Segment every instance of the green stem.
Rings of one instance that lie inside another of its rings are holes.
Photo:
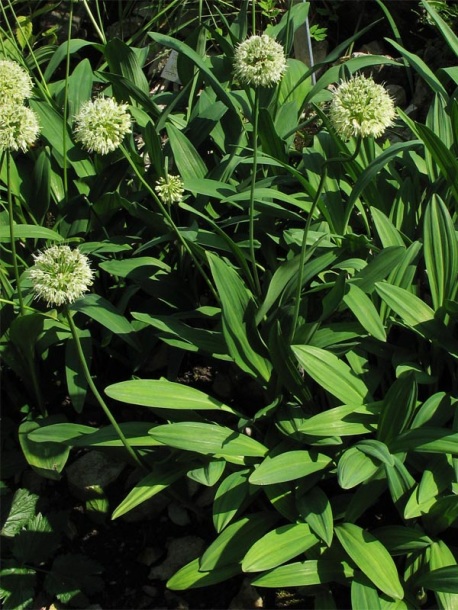
[[[100,28],[89,7],[87,0],[82,0],[89,18],[93,25],[95,30],[100,38],[103,44],[106,44],[106,38],[104,33],[102,29]],[[99,9],[98,2],[96,4],[96,9],[98,14],[99,20],[100,18],[100,13]]]
[[[20,283],[19,269],[18,269],[14,230],[13,202],[10,181],[10,151],[7,149],[6,156],[7,178],[7,196],[8,204],[9,224],[9,228],[11,244],[11,249],[13,261],[13,266],[16,283],[16,289],[18,297],[20,312],[22,316],[25,312]]]
[[[358,138],[355,150],[351,156],[329,158],[324,162],[319,184],[312,203],[307,219],[303,234],[300,257],[298,279],[296,288],[296,292],[292,323],[290,335],[290,342],[293,342],[298,320],[300,308],[302,287],[304,271],[305,257],[307,246],[307,239],[312,219],[322,193],[326,180],[328,172],[328,167],[332,164],[337,162],[344,163],[352,162],[358,156],[361,146],[362,138]]]
[[[172,218],[152,187],[148,183],[128,153],[124,146],[120,146],[121,149],[126,159],[129,163],[137,177],[152,197],[161,212],[174,232],[186,251],[192,259],[198,270],[205,281],[215,300],[219,303],[219,296],[208,276],[201,265],[177,227]]]
[[[66,307],[65,312],[75,344],[84,375],[88,385],[102,409],[118,435],[126,450],[130,456],[138,466],[144,469],[145,467],[140,458],[128,441],[104,400],[100,394],[92,379],[81,344],[78,332],[72,317],[72,313]]]
[[[250,255],[252,267],[252,271],[256,290],[258,296],[261,296],[261,288],[257,269],[254,239],[254,224],[255,206],[254,204],[258,157],[258,127],[259,105],[259,92],[256,88],[253,109],[253,159],[251,181],[249,207],[249,241]]]

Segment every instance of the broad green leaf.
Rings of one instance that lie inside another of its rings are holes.
[[[108,41],[104,48],[104,55],[107,61],[111,73],[121,75],[145,94],[149,94],[150,86],[141,65],[140,56],[134,49],[122,41],[115,37]]]
[[[430,554],[428,563],[431,571],[433,572],[442,568],[449,567],[457,567],[457,562],[452,552],[446,544],[442,540],[438,540],[431,545]],[[455,610],[458,605],[458,594],[456,593],[442,591],[438,589],[435,593],[440,608],[444,610]]]
[[[50,229],[41,226],[20,224],[14,224],[14,235],[15,239],[42,239],[61,242],[64,238],[56,232]],[[11,242],[9,225],[0,225],[0,242]]]
[[[46,424],[46,420],[24,421],[19,427],[19,441],[25,458],[30,466],[39,474],[45,478],[53,480],[58,480],[62,477],[60,475],[69,457],[70,448],[60,443],[56,442],[37,443],[29,438],[28,434]]]
[[[384,326],[374,305],[369,297],[360,289],[356,283],[347,283],[347,291],[343,299],[346,304],[353,313],[363,328],[370,334],[377,339],[384,342],[386,341],[386,335]]]
[[[384,397],[379,419],[377,433],[377,438],[388,445],[402,432],[404,431],[412,418],[416,407],[417,395],[417,385],[414,375],[410,374],[396,380],[389,388]],[[398,407],[403,404],[402,410]]]
[[[220,533],[242,508],[249,497],[253,495],[254,489],[248,481],[249,474],[250,470],[237,470],[226,477],[219,486],[216,492],[213,504],[213,523],[217,532]]]
[[[380,600],[376,589],[364,575],[357,573],[351,583],[351,598],[352,610],[381,610]]]
[[[397,570],[392,558],[386,549],[372,534],[353,524],[349,523],[344,523],[336,526],[335,533],[343,547],[349,556],[373,584],[387,595],[396,599],[403,599],[404,595],[403,587],[400,582]]]
[[[376,427],[379,410],[378,403],[363,405],[344,405],[318,413],[303,421],[298,428],[298,431],[313,436],[347,436],[367,434],[373,431]]]
[[[374,291],[375,283],[387,278],[392,271],[398,267],[404,256],[405,248],[400,246],[391,246],[384,249],[379,253],[362,269],[355,274],[349,283],[354,283],[364,292],[370,294]]]
[[[3,600],[3,606],[4,610],[28,610],[33,607],[33,603],[35,595],[36,573],[33,569],[18,567],[8,568],[0,570],[0,599]]]
[[[234,413],[232,409],[220,401],[190,386],[162,379],[158,380],[148,379],[137,379],[113,384],[105,388],[105,393],[111,398],[121,402],[149,407],[183,410],[221,410]]]
[[[167,123],[166,128],[169,138],[175,161],[181,176],[184,180],[193,179],[202,179],[207,173],[207,169],[202,159],[194,146],[184,134],[171,123]]]
[[[315,486],[311,490],[304,494],[297,497],[296,502],[298,513],[309,525],[312,531],[329,546],[331,546],[333,535],[333,517],[332,508],[328,498],[320,487]]]
[[[245,572],[257,572],[274,568],[299,555],[320,541],[312,532],[308,524],[299,523],[280,526],[271,531],[256,541],[246,554],[242,562],[242,570]]]
[[[54,424],[37,429],[28,434],[30,439],[36,442],[44,442],[53,441],[76,447],[89,447],[106,446],[111,447],[124,446],[113,426],[106,426],[99,429],[84,425],[69,423],[63,423],[59,424]],[[158,446],[163,444],[154,440],[148,433],[151,428],[151,423],[147,422],[127,422],[119,424],[119,426],[131,446]]]
[[[52,595],[54,595],[63,603],[73,606],[78,605],[76,601],[80,593],[94,594],[104,589],[104,582],[100,575],[102,571],[102,566],[85,555],[73,553],[67,554],[59,554],[54,560],[52,565],[46,575],[44,583],[45,590]]]
[[[445,299],[454,299],[456,292],[456,278],[458,274],[458,243],[454,224],[445,204],[439,196],[434,194],[425,211],[423,232],[424,236],[424,252],[428,281],[431,291],[431,295],[435,311],[444,304]]]
[[[323,388],[346,404],[362,405],[368,398],[370,399],[368,390],[363,381],[354,375],[349,367],[341,360],[329,351],[308,345],[293,345],[292,349],[298,359],[299,363],[310,376]]]
[[[350,566],[336,561],[324,560],[308,560],[301,562],[297,562],[278,567],[258,576],[251,580],[251,584],[255,586],[274,588],[295,587],[315,585],[336,581],[339,582],[344,582],[353,576],[354,572]]]
[[[183,476],[190,467],[172,463],[164,465],[160,468],[155,468],[155,470],[139,481],[114,511],[112,517],[113,520],[129,512],[137,506],[165,489],[170,485]]]
[[[9,512],[3,524],[0,532],[2,536],[13,538],[16,535],[25,527],[35,514],[35,508],[38,500],[38,496],[30,493],[27,489],[20,488],[15,491]]]
[[[399,435],[391,444],[391,449],[393,453],[408,451],[424,453],[450,453],[454,455],[458,455],[458,434],[442,428],[424,426],[424,427],[407,431]]]
[[[135,277],[135,273],[141,270],[143,272],[149,276],[151,276],[151,267],[160,269],[170,272],[170,267],[162,261],[153,257],[148,257],[134,257],[123,260],[118,260],[114,259],[100,263],[99,267],[108,273],[122,278],[129,277]]]
[[[223,330],[229,353],[240,368],[252,376],[268,381],[271,373],[271,366],[268,360],[262,356],[253,347],[254,340],[261,348],[261,342],[254,324],[254,315],[249,316],[250,309],[255,308],[252,296],[245,284],[234,269],[217,256],[209,252],[207,255],[212,273],[221,301]]]
[[[401,526],[397,525],[392,525],[374,529],[372,533],[387,549],[391,555],[403,555],[424,549],[430,546],[434,541],[419,528]]]
[[[268,513],[264,511],[259,513],[252,513],[229,525],[219,535],[210,545],[203,554],[200,559],[200,570],[204,571],[211,571],[232,564],[240,564],[245,554],[250,548],[278,519],[278,513]]]
[[[82,298],[74,302],[69,308],[73,311],[77,311],[83,313],[92,319],[96,321],[118,336],[135,349],[140,350],[141,348],[133,328],[130,323],[116,308],[113,304],[97,294],[87,294]]]
[[[394,462],[393,465],[385,464],[385,470],[387,478],[389,490],[394,504],[400,513],[402,514],[408,496],[415,485],[415,480],[412,476],[407,468],[401,460],[398,455],[393,455],[392,458]]]
[[[434,7],[432,3],[424,0],[420,0],[423,7],[429,14],[431,18],[436,24],[442,36],[449,46],[455,56],[458,56],[458,38],[455,32],[451,28],[446,21],[442,18],[440,14]],[[453,7],[450,5],[450,9]]]
[[[401,234],[386,215],[377,208],[371,207],[370,209],[374,224],[383,247],[386,248],[393,246],[405,246],[404,241]]]
[[[208,455],[231,456],[241,456],[262,457],[267,453],[268,449],[260,443],[245,435],[225,427],[214,424],[195,422],[179,422],[165,425],[160,425],[150,430],[151,436],[162,443],[176,448]]]
[[[249,478],[250,483],[256,485],[268,485],[295,480],[326,469],[332,462],[331,458],[324,454],[314,451],[296,450],[294,451],[287,451],[274,457],[267,457],[253,472]]]
[[[207,463],[203,465],[188,471],[187,473],[187,477],[203,485],[210,487],[216,484],[224,472],[226,465],[226,461],[223,459],[216,458],[214,459],[210,459]]]
[[[339,461],[337,471],[338,484],[344,489],[350,489],[371,478],[376,473],[380,466],[379,461],[361,451],[356,447],[351,447],[344,452]]]
[[[200,570],[200,565],[199,558],[196,558],[177,571],[166,583],[167,588],[173,591],[185,591],[189,589],[211,586],[229,579],[240,573],[241,569],[238,564],[232,564],[206,572]]]
[[[396,42],[389,38],[385,39],[398,51],[400,52],[402,56],[406,58],[409,63],[409,65],[415,69],[423,80],[428,84],[433,91],[441,94],[446,100],[448,97],[447,91],[439,80],[428,66],[419,56],[409,52]]]
[[[458,594],[458,565],[451,565],[433,570],[427,574],[422,574],[421,579],[418,584],[422,586],[423,588],[444,593]]]

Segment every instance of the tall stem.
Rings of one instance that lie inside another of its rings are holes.
[[[11,244],[11,249],[13,261],[13,266],[16,283],[16,289],[18,297],[20,311],[21,315],[24,315],[25,311],[23,299],[21,290],[20,281],[19,269],[18,269],[16,248],[14,230],[14,225],[13,204],[10,180],[10,165],[11,161],[10,156],[10,151],[6,150],[7,182],[7,197],[8,203],[9,225],[9,229]]]
[[[65,312],[75,344],[84,375],[88,385],[105,414],[115,430],[129,455],[140,468],[145,468],[139,456],[129,443],[116,420],[95,385],[91,376],[81,344],[78,332],[72,317],[72,314],[66,307]]]
[[[254,205],[257,170],[258,146],[258,127],[259,105],[259,91],[256,87],[253,109],[253,159],[251,181],[249,207],[249,239],[250,255],[252,267],[252,271],[257,295],[260,296],[261,292],[261,288],[257,269],[254,239],[254,223],[255,207]]]
[[[121,149],[126,159],[134,171],[134,172],[142,184],[148,191],[154,200],[156,204],[188,254],[189,254],[216,301],[220,301],[219,297],[210,279],[204,270],[202,266],[181,234],[168,211],[153,189],[148,183],[143,176],[125,148],[121,145]]]
[[[361,138],[358,138],[356,145],[355,150],[351,156],[329,158],[324,162],[319,184],[309,212],[303,234],[300,256],[299,269],[295,300],[292,323],[290,335],[290,342],[293,341],[297,325],[300,308],[302,287],[304,272],[305,257],[307,246],[307,239],[312,219],[322,193],[326,180],[329,166],[333,163],[339,162],[344,163],[352,162],[358,155],[361,148]]]

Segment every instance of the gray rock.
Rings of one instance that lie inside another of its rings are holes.
[[[125,465],[108,457],[102,452],[93,450],[87,453],[78,459],[68,467],[66,472],[69,489],[72,494],[79,499],[84,500],[92,499],[100,496],[100,489],[104,490],[109,485],[115,481],[121,473]]]

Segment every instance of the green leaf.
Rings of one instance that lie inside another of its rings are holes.
[[[29,434],[33,431],[43,426],[46,426],[49,420],[39,420],[35,421],[26,421],[19,426],[19,440],[24,456],[28,463],[37,473],[46,478],[53,480],[59,480],[62,471],[69,457],[70,448],[58,442],[42,442],[38,443],[29,438]]]
[[[40,513],[30,519],[27,524],[14,538],[12,548],[12,552],[16,560],[23,564],[28,564],[39,565],[53,556],[56,550],[60,545],[60,532],[54,530],[49,520]]]
[[[351,603],[352,610],[381,610],[380,600],[376,589],[372,585],[371,583],[364,575],[357,573],[351,583]]]
[[[35,508],[38,500],[38,496],[30,493],[27,489],[20,488],[14,494],[8,516],[2,526],[0,534],[6,537],[13,537],[19,533],[35,515]]]
[[[298,450],[294,451],[287,451],[274,457],[267,457],[253,472],[249,478],[249,482],[254,485],[269,485],[298,479],[326,469],[332,461],[327,455],[315,451]]]
[[[391,555],[403,555],[424,549],[430,546],[434,542],[421,529],[417,529],[410,527],[392,525],[375,529],[372,532],[388,550]]]
[[[444,304],[445,299],[454,299],[456,291],[456,278],[458,274],[458,244],[454,224],[445,204],[438,195],[433,194],[424,214],[424,252],[428,281],[431,291],[431,295],[435,311]]]
[[[431,18],[436,24],[438,28],[444,39],[448,44],[455,56],[458,56],[458,38],[445,20],[443,19],[438,11],[436,11],[432,3],[424,0],[420,0],[423,7],[429,14]],[[450,5],[450,10],[452,9],[452,5]]]
[[[248,550],[264,533],[268,529],[277,521],[279,517],[277,513],[264,512],[250,514],[227,526],[210,545],[203,554],[200,559],[200,570],[205,572],[224,567],[233,564],[240,564],[244,555]]]
[[[356,447],[351,447],[343,453],[339,461],[337,471],[338,484],[344,489],[350,489],[371,478],[376,473],[380,466],[379,461],[364,453]]]
[[[54,231],[46,228],[34,225],[14,224],[14,235],[15,239],[42,239],[61,242],[64,238]],[[0,225],[0,242],[11,242],[9,225]]]
[[[393,246],[405,246],[404,241],[401,234],[388,217],[377,208],[371,206],[370,211],[380,240],[384,249]]]
[[[226,465],[226,461],[223,459],[216,458],[214,459],[210,459],[205,465],[192,469],[187,472],[187,477],[203,485],[210,487],[216,484],[224,472]]]
[[[454,567],[458,564],[453,553],[442,539],[433,543],[431,546],[428,564],[430,569],[432,572],[445,567]],[[458,594],[454,593],[437,590],[435,594],[440,608],[444,610],[455,610],[458,605]]]
[[[293,563],[278,567],[273,569],[268,572],[255,577],[251,581],[251,585],[273,588],[293,587],[317,585],[334,581],[343,582],[352,577],[354,573],[351,567],[347,564],[343,564],[335,561],[325,560],[308,560],[306,561]]]
[[[281,526],[271,531],[256,541],[246,554],[242,562],[242,570],[245,572],[257,572],[274,568],[299,555],[319,542],[319,539],[312,533],[309,524],[299,523]]]
[[[247,322],[250,309],[255,308],[251,293],[235,270],[214,254],[208,252],[207,255],[212,273],[221,301],[223,330],[229,353],[240,368],[255,378],[260,378],[265,381],[270,380],[271,366],[268,360],[259,354],[253,347],[254,339],[261,346],[261,342],[254,324],[254,316]]]
[[[347,404],[362,405],[368,397],[369,392],[363,381],[354,375],[349,367],[345,363],[332,353],[323,349],[307,345],[296,345],[291,347],[296,356],[300,364],[311,377],[323,388]]]
[[[96,321],[118,336],[127,343],[137,350],[142,350],[134,330],[130,323],[116,308],[113,304],[97,294],[87,294],[82,298],[73,303],[69,308],[73,311],[77,311],[83,313],[92,319]]]
[[[415,378],[411,373],[402,378],[397,379],[386,392],[380,412],[377,434],[378,439],[389,445],[393,439],[396,439],[399,434],[404,431],[412,418],[416,407],[417,395],[417,385]],[[404,405],[401,410],[398,405]]]
[[[45,587],[48,592],[56,596],[61,602],[72,604],[72,600],[79,607],[77,600],[81,593],[94,594],[104,589],[104,580],[98,575],[102,573],[102,568],[98,563],[86,556],[81,554],[69,554],[57,556],[45,578]]]
[[[344,405],[318,413],[305,420],[298,426],[298,431],[313,436],[348,436],[366,434],[373,431],[377,424],[377,418],[379,411],[378,403],[363,405]]]
[[[232,564],[206,572],[200,570],[200,565],[199,558],[196,558],[177,571],[166,583],[167,588],[171,590],[184,591],[190,589],[210,586],[227,580],[240,573],[241,569],[238,564]]]
[[[386,341],[386,334],[383,324],[375,307],[370,298],[358,287],[356,283],[347,283],[347,292],[344,297],[344,301],[362,326],[366,330],[374,337],[384,342]]]
[[[391,444],[391,449],[393,453],[408,451],[424,453],[450,453],[454,455],[458,455],[458,433],[454,433],[442,428],[424,426],[418,429],[409,430],[399,435]]]
[[[373,536],[368,532],[353,524],[348,523],[344,523],[336,526],[335,532],[341,544],[349,556],[374,585],[389,596],[396,599],[403,599],[404,593],[397,571],[396,567],[390,555],[384,546]]]
[[[179,422],[158,426],[151,429],[150,433],[153,438],[169,446],[188,451],[193,451],[207,455],[264,457],[268,450],[264,445],[245,435],[228,428],[214,424],[195,422]]]
[[[173,464],[166,464],[160,467],[155,467],[153,471],[138,482],[125,498],[114,511],[112,517],[113,520],[125,514],[133,509],[137,506],[165,489],[185,474],[189,468],[182,465]]]
[[[243,507],[246,501],[254,492],[254,488],[248,481],[249,469],[236,471],[227,476],[221,483],[216,492],[213,504],[213,523],[217,532],[220,533]]]
[[[167,123],[166,127],[174,157],[176,163],[181,176],[183,180],[204,178],[207,173],[207,169],[201,157],[193,145],[185,135],[171,123]]]
[[[36,579],[36,573],[33,569],[14,567],[0,570],[0,597],[3,601],[2,606],[4,610],[30,610],[33,606],[34,595]]]
[[[110,69],[110,72],[121,75],[141,91],[146,94],[149,94],[150,89],[148,81],[142,68],[141,62],[139,60],[139,54],[136,50],[125,43],[118,38],[113,38],[107,42],[104,48],[104,54]]]
[[[121,402],[149,407],[183,410],[221,410],[234,413],[232,409],[220,401],[190,386],[165,380],[137,379],[113,384],[105,388],[105,393],[111,398]]]
[[[309,491],[303,495],[299,496],[296,500],[296,504],[299,516],[307,522],[313,532],[318,536],[329,546],[331,546],[333,535],[333,517],[332,508],[328,498],[320,487],[315,486]]]
[[[452,594],[458,594],[458,565],[451,565],[433,570],[430,572],[425,574],[423,573],[418,583],[422,588]]]

